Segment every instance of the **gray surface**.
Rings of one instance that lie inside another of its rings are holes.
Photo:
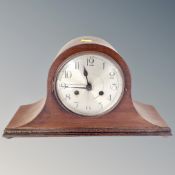
[[[4,128],[18,108],[22,104],[28,104],[40,99],[46,94],[46,79],[48,70],[58,50],[66,42],[73,38],[84,35],[92,35],[102,37],[111,43],[125,59],[129,65],[132,73],[133,87],[133,97],[138,100],[155,106],[174,131],[175,125],[174,115],[175,107],[174,103],[175,95],[174,91],[175,87],[175,12],[175,2],[170,0],[144,1],[137,0],[105,1],[101,0],[75,1],[59,0],[45,1],[0,0],[0,80],[1,84],[0,91],[0,129],[2,134]],[[40,175],[55,174],[71,174],[80,175],[84,174],[99,175],[111,174],[130,175],[166,175],[175,175],[175,138],[173,136],[168,138],[160,137],[91,137],[57,138],[25,138],[8,140],[0,137],[0,174],[9,175],[25,175],[35,174]]]

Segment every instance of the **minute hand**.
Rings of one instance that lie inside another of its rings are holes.
[[[85,87],[80,87],[76,86],[78,87],[67,86],[64,88],[73,88],[84,89],[88,89]]]

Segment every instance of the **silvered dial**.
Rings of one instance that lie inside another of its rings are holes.
[[[97,52],[92,52],[81,52],[77,54],[71,56],[63,62],[63,63],[58,69],[56,77],[55,86],[55,93],[58,100],[64,108],[77,114],[84,116],[94,116],[101,115],[110,111],[119,103],[123,94],[124,88],[124,78],[123,73],[119,65],[112,58],[107,55]]]

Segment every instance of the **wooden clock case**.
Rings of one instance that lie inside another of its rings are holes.
[[[71,41],[62,48],[56,57],[51,67],[48,75],[47,88],[47,97],[33,104],[21,106],[16,113],[13,118],[5,129],[4,136],[8,138],[14,137],[29,136],[75,136],[108,135],[171,135],[171,130],[165,122],[160,116],[156,110],[153,106],[143,104],[132,100],[131,93],[131,78],[129,68],[124,60],[115,50],[110,44],[103,40],[95,37],[82,37]],[[58,102],[55,96],[54,90],[55,76],[58,68],[63,61],[70,56],[79,52],[83,52],[84,51],[92,51],[101,52],[110,56],[119,64],[123,72],[125,79],[125,85],[124,94],[119,104],[110,112],[102,116],[84,117],[65,110]]]

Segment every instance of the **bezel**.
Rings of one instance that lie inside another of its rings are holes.
[[[86,117],[99,117],[104,115],[110,112],[119,105],[120,101],[122,100],[125,89],[125,79],[123,71],[121,67],[117,61],[117,60],[113,58],[107,54],[102,52],[96,51],[81,51],[76,53],[75,53],[71,55],[62,62],[57,69],[55,74],[54,81],[54,94],[56,98],[57,101],[62,108],[67,111],[77,115],[77,116]],[[66,64],[73,59],[74,59],[79,56],[85,54],[91,54],[103,56],[103,58],[107,59],[115,65],[119,71],[122,81],[122,91],[119,98],[118,99],[114,105],[108,109],[98,114],[84,114],[80,112],[76,112],[70,109],[66,106],[65,105],[61,100],[59,94],[57,90],[57,82],[59,74]]]

